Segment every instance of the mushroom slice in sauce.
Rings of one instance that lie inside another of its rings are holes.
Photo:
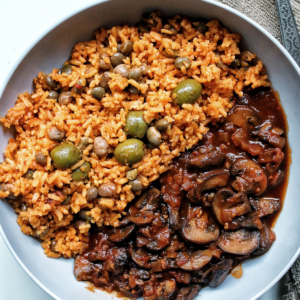
[[[228,188],[223,188],[218,191],[215,195],[212,205],[213,211],[219,222],[223,225],[228,222],[232,222],[234,218],[245,214],[251,210],[250,203],[245,193],[241,192],[234,194],[232,190]]]
[[[74,273],[78,281],[91,281],[94,274],[97,268],[96,265],[91,262],[90,261],[86,256],[78,256],[75,258],[75,262]]]
[[[258,132],[258,137],[264,141],[268,141],[272,146],[277,147],[281,149],[285,146],[286,142],[285,138],[281,137],[280,134],[281,136],[284,132],[282,129],[274,127],[273,129],[272,125],[268,122],[264,123],[266,124],[263,124]]]
[[[157,300],[170,300],[174,298],[176,294],[177,289],[177,285],[175,279],[166,279],[160,283],[156,289],[156,294],[154,299]]]
[[[212,254],[210,250],[198,250],[189,255],[188,252],[182,252],[177,255],[176,260],[175,260],[178,267],[186,271],[193,271],[201,269],[203,267],[210,262],[212,258]]]
[[[138,231],[136,242],[138,247],[140,247],[144,246],[150,250],[155,251],[159,251],[166,247],[170,242],[170,230],[168,226],[167,225],[163,227],[158,227],[154,226],[146,228],[140,229]]]
[[[244,106],[235,106],[229,113],[226,119],[226,123],[232,123],[236,126],[245,129],[243,130],[248,130],[251,125],[254,127],[259,125],[260,124],[260,120],[256,113],[252,108]]]
[[[142,211],[153,211],[153,212],[157,210],[159,206],[160,200],[159,198],[161,194],[161,192],[157,189],[153,187],[152,187],[141,195],[135,203],[134,206],[138,209]]]
[[[233,260],[231,259],[227,259],[225,260],[220,262],[213,266],[209,277],[209,286],[214,287],[216,287],[222,284],[231,270],[233,265]]]
[[[278,198],[272,198],[262,197],[257,200],[253,199],[249,200],[251,204],[256,211],[256,216],[260,218],[274,213],[274,212],[279,210],[281,207],[280,199]]]
[[[278,170],[274,175],[273,173],[270,177],[269,175],[268,181],[269,180],[268,184],[268,188],[271,189],[272,189],[278,186],[284,178],[284,171],[280,170]]]
[[[208,172],[203,174],[203,176],[199,178],[200,183],[199,183],[193,188],[189,190],[187,197],[191,200],[196,200],[201,198],[202,191],[203,192],[209,190],[217,189],[226,186],[229,179],[229,174],[228,170],[223,169],[225,170],[217,170]]]
[[[268,251],[272,244],[275,240],[276,238],[275,234],[270,228],[266,222],[263,222],[263,226],[260,230],[260,245],[258,249],[252,254],[256,255],[260,255]]]
[[[148,253],[144,248],[138,248],[137,250],[133,250],[131,254],[131,257],[134,262],[139,266],[143,268],[150,269],[151,267],[151,266],[150,262],[152,257]]]
[[[224,231],[220,236],[218,240],[218,244],[221,249],[225,252],[237,255],[247,255],[255,251],[259,247],[260,243],[260,235],[258,231],[250,231],[246,229],[240,229],[236,231]]]
[[[188,163],[188,167],[191,167],[196,168],[202,170],[206,170],[215,166],[220,166],[224,161],[226,157],[226,155],[220,151],[219,150],[215,150],[208,153],[195,156],[192,157]]]
[[[179,208],[177,207],[174,208],[169,205],[168,206],[169,221],[169,225],[171,229],[171,230],[175,231],[179,229],[180,227],[180,215]]]
[[[235,180],[231,184],[234,189],[238,191],[242,191],[248,194],[253,194],[256,196],[260,195],[266,190],[268,181],[266,175],[260,165],[254,161],[250,159],[240,158],[235,161],[231,167],[230,171],[232,175],[237,176]]]
[[[126,239],[127,239],[130,234],[134,231],[135,227],[135,225],[133,225],[123,228],[114,228],[109,236],[109,240],[113,242],[122,242]]]
[[[259,154],[258,162],[267,164],[266,165],[266,169],[269,175],[271,175],[275,173],[278,169],[280,165],[284,158],[284,154],[280,148],[268,148],[270,149],[266,149]]]
[[[135,224],[139,226],[149,224],[152,222],[153,218],[153,212],[149,211],[136,211],[136,213],[134,214],[130,214],[126,219]]]
[[[200,284],[193,284],[187,287],[182,287],[179,291],[175,299],[176,300],[191,300],[197,297],[198,293],[201,291],[202,287]]]
[[[218,238],[220,231],[218,226],[214,219],[208,210],[203,210],[198,207],[192,207],[189,203],[186,211],[188,212],[182,216],[182,225],[180,231],[181,236],[186,240],[193,243],[200,244],[207,244],[214,241]]]
[[[133,289],[128,289],[129,284],[128,283],[128,282],[123,280],[122,276],[118,276],[118,278],[114,279],[113,283],[116,290],[121,292],[124,296],[129,298],[132,299],[136,299],[142,296],[142,292],[137,286]]]

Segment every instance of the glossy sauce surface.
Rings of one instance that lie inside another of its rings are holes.
[[[130,204],[127,214],[121,221],[119,228],[102,227],[93,229],[90,235],[89,244],[84,253],[76,258],[74,271],[77,280],[90,281],[97,287],[109,292],[117,291],[119,296],[124,296],[134,299],[142,296],[146,300],[173,300],[194,299],[205,285],[213,287],[219,286],[230,272],[236,278],[241,278],[243,270],[240,263],[248,258],[266,253],[275,240],[275,234],[271,229],[282,207],[287,186],[290,161],[290,152],[286,138],[287,126],[285,115],[274,92],[270,89],[252,90],[248,89],[242,98],[236,99],[235,105],[223,121],[210,125],[210,130],[196,148],[188,151],[175,160],[171,169],[167,172],[150,188]]]

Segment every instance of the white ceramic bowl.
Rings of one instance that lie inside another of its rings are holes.
[[[226,280],[219,288],[205,288],[197,298],[204,300],[235,299],[243,300],[256,299],[265,292],[281,278],[298,256],[300,251],[300,240],[299,221],[300,203],[299,199],[300,189],[299,180],[300,160],[295,150],[300,146],[298,135],[300,124],[300,119],[298,115],[300,103],[298,99],[300,92],[299,78],[300,70],[288,53],[270,34],[253,21],[236,11],[228,7],[211,1],[189,0],[111,0],[103,1],[96,5],[89,7],[59,24],[36,43],[23,59],[9,80],[3,84],[5,88],[0,101],[0,115],[3,116],[14,104],[17,94],[32,89],[32,79],[41,71],[50,72],[53,67],[59,67],[68,59],[71,49],[76,42],[90,39],[95,29],[101,26],[111,27],[124,21],[133,24],[140,20],[142,13],[159,10],[168,15],[183,14],[193,17],[205,17],[209,19],[219,19],[223,24],[234,32],[242,34],[244,38],[242,47],[256,53],[264,62],[274,89],[279,93],[288,120],[289,128],[288,138],[292,151],[292,165],[290,171],[290,178],[284,207],[275,227],[277,239],[269,251],[263,256],[246,261],[243,265],[244,274],[242,278],[237,280],[230,276]],[[112,295],[99,291],[92,293],[85,288],[86,283],[77,282],[73,274],[74,259],[50,259],[45,256],[39,242],[21,233],[20,229],[16,222],[16,216],[12,208],[4,201],[0,201],[0,231],[8,247],[16,259],[32,279],[54,298],[64,300],[83,299],[87,300],[100,299],[106,300],[113,299]],[[13,133],[1,127],[0,132],[0,153],[2,158],[8,139]]]

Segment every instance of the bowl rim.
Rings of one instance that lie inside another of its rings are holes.
[[[109,0],[99,0],[84,6],[73,11],[66,15],[49,27],[42,33],[36,37],[15,61],[5,78],[0,85],[0,100],[7,85],[17,68],[27,55],[37,44],[37,43],[58,26],[65,21],[79,13],[92,7],[97,6],[101,3],[111,1]],[[270,40],[274,43],[290,62],[300,77],[300,68],[289,52],[284,47],[281,43],[264,28],[255,21],[239,11],[224,4],[211,0],[199,0],[199,2],[205,2],[209,4],[217,6],[238,16],[245,20],[260,31]],[[0,234],[12,255],[18,263],[31,279],[50,296],[57,300],[62,300],[51,291],[43,284],[31,273],[18,256],[8,240],[0,222]],[[265,293],[280,280],[296,260],[300,253],[300,245],[298,249],[284,269],[276,276],[274,280],[270,283],[250,300],[254,300],[257,299]]]

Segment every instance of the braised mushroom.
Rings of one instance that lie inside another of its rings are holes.
[[[267,179],[266,175],[260,165],[254,161],[250,159],[242,158],[238,158],[235,162],[231,167],[230,171],[232,175],[237,176],[235,180],[231,184],[234,189],[238,191],[242,191],[248,194],[253,194],[257,196],[261,195],[267,188]]]
[[[130,234],[134,231],[135,227],[135,225],[130,225],[130,226],[123,228],[114,228],[109,236],[109,239],[113,242],[122,242],[128,238]]]
[[[183,213],[182,219],[182,223],[180,231],[181,236],[186,240],[193,243],[200,244],[207,244],[211,242],[216,241],[219,235],[220,231],[218,226],[214,219],[208,210],[202,210],[199,208],[192,207],[189,203],[188,206],[185,210],[188,212]]]
[[[155,298],[157,300],[170,300],[174,298],[176,294],[177,288],[176,281],[173,279],[168,279],[161,282],[156,289],[156,293]]]
[[[151,267],[151,266],[150,262],[152,258],[144,248],[139,248],[137,249],[132,251],[131,256],[132,260],[139,266],[143,268],[150,269]]]
[[[265,221],[264,223],[263,221],[263,225],[259,232],[260,232],[260,243],[259,248],[252,254],[256,255],[260,255],[268,251],[272,244],[275,240],[276,238],[275,234],[270,228]]]
[[[192,284],[192,285],[185,287],[180,288],[180,289],[175,299],[176,300],[191,300],[197,297],[198,293],[201,291],[202,287],[200,284]]]
[[[201,197],[202,192],[209,190],[217,189],[226,186],[229,179],[229,174],[228,170],[223,169],[221,170],[217,170],[204,173],[199,179],[200,183],[197,184],[194,188],[190,189],[187,195],[187,196],[191,201],[198,202]]]
[[[178,267],[186,271],[193,271],[201,269],[203,267],[210,262],[212,258],[212,254],[210,250],[198,250],[189,255],[188,252],[182,252],[177,255],[176,260],[175,260]]]
[[[137,237],[136,242],[138,247],[140,247],[144,246],[150,250],[155,251],[159,251],[166,247],[170,242],[170,230],[168,226],[167,225],[163,227],[160,227],[152,226],[145,229],[146,230],[139,229],[137,233]],[[145,232],[147,232],[147,235],[145,235]]]
[[[247,129],[248,131],[251,125],[254,129],[254,127],[259,125],[260,124],[260,120],[256,113],[252,108],[244,106],[240,105],[242,106],[235,106],[229,113],[226,119],[226,123],[232,123],[236,126],[242,128],[247,131]]]
[[[236,231],[224,231],[220,236],[218,240],[218,246],[225,252],[237,255],[247,255],[255,251],[259,247],[260,243],[260,235],[259,231],[250,231],[246,229],[240,229]]]
[[[275,127],[276,128],[273,128],[270,122],[267,122],[263,124],[258,132],[258,137],[264,141],[265,141],[269,142],[272,146],[277,147],[281,149],[285,146],[286,142],[285,138],[281,137],[281,136],[284,132],[283,130]]]
[[[266,165],[266,169],[269,175],[271,175],[275,173],[278,169],[284,158],[284,154],[280,148],[268,148],[270,149],[266,149],[259,154],[258,162],[261,163],[265,163]]]
[[[258,199],[251,199],[250,202],[252,206],[256,211],[256,216],[260,218],[268,215],[272,214],[280,209],[281,207],[280,199],[278,198],[272,198],[262,197]]]
[[[226,155],[220,151],[219,150],[215,150],[208,153],[195,156],[194,155],[188,163],[188,167],[193,167],[197,168],[201,170],[206,170],[216,166],[220,166],[224,161],[226,157]]]
[[[250,203],[245,193],[240,191],[237,195],[229,188],[223,188],[218,191],[215,195],[212,205],[213,211],[220,224],[224,225],[228,222],[232,222],[234,218],[245,214],[251,210]]]
[[[212,268],[209,278],[209,286],[214,287],[216,287],[222,284],[231,270],[233,265],[233,260],[231,259],[227,259],[218,263]]]

